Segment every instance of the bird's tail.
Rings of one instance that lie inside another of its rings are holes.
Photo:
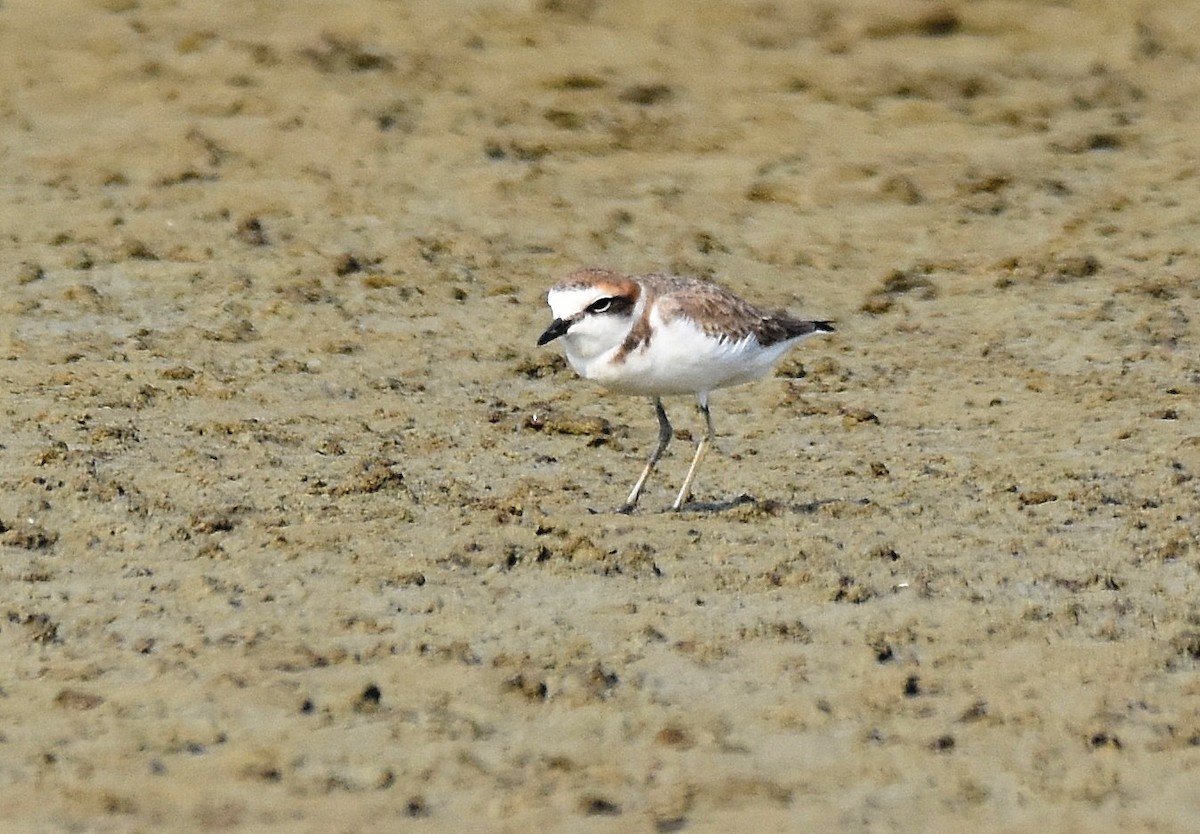
[[[832,321],[801,320],[786,318],[780,321],[788,340],[799,338],[820,333],[831,333],[836,330]]]

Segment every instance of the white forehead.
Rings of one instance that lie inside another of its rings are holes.
[[[585,287],[553,288],[548,292],[547,300],[555,319],[566,319],[580,312],[595,301],[606,296],[606,290],[593,286]]]

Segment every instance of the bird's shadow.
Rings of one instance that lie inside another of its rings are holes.
[[[803,514],[813,514],[825,506],[836,504],[849,504],[864,505],[870,503],[868,498],[855,499],[829,498],[800,503],[788,503],[770,499],[760,499],[744,493],[733,498],[719,501],[687,501],[678,511],[668,507],[657,514],[689,513],[700,514],[718,514],[750,506],[764,515]],[[589,508],[588,512],[594,515],[611,513],[625,515],[634,515],[638,508],[622,507],[611,511],[605,511]]]
[[[817,512],[821,507],[832,504],[847,503],[846,499],[836,498],[816,499],[812,501],[800,503],[788,503],[770,499],[760,499],[744,493],[734,498],[720,501],[705,502],[701,501],[688,501],[677,512],[708,513],[722,513],[749,505],[767,515],[798,514],[811,514]]]

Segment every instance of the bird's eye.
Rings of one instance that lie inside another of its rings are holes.
[[[610,297],[606,297],[597,300],[587,307],[587,312],[596,314],[608,312],[614,299]]]

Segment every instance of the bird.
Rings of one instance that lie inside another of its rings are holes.
[[[646,482],[669,445],[674,432],[661,397],[693,393],[705,422],[705,432],[697,443],[692,462],[671,509],[679,512],[689,499],[698,466],[716,436],[708,398],[713,390],[746,383],[764,377],[784,354],[807,337],[836,331],[832,321],[798,319],[783,311],[769,313],[716,284],[693,277],[657,273],[633,275],[596,267],[575,270],[552,286],[546,297],[554,319],[536,341],[540,347],[560,339],[569,365],[580,376],[616,393],[649,396],[659,423],[658,441],[619,512],[630,513],[636,508]]]

